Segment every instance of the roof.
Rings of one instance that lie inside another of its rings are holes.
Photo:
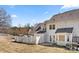
[[[72,33],[73,29],[74,28],[58,28],[55,33]]]
[[[43,25],[43,23],[39,23],[35,25],[35,29],[36,29]]]
[[[35,31],[37,31],[41,29],[40,25]]]
[[[51,16],[51,18],[43,22],[46,24],[47,23],[53,22],[55,18],[59,16],[60,15],[70,13],[68,14],[73,14],[74,12],[79,13],[79,9],[74,9],[60,13],[54,14],[56,15]]]
[[[46,22],[53,22],[53,20],[61,15],[63,16],[65,14],[70,14],[79,13],[79,9],[73,9],[75,10],[71,10],[60,13],[54,15],[49,19],[50,20]]]
[[[63,14],[68,13],[79,12],[79,9],[75,9],[67,11],[54,15],[53,17]]]
[[[45,33],[47,31],[42,30],[40,31],[36,32],[38,33]]]

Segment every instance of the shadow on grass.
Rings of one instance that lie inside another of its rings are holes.
[[[52,45],[47,44],[49,45],[40,44],[40,45],[48,47],[53,47],[51,48],[55,47],[58,48],[62,48],[66,50],[70,50],[68,49],[64,46],[60,46],[56,44],[50,44]]]
[[[48,45],[44,44],[38,44],[41,46],[52,47],[53,48],[54,47],[58,48],[62,48],[66,50],[70,50],[68,49],[64,46],[60,46],[56,44],[50,44],[52,45],[46,44]],[[33,43],[26,43],[13,41],[11,42],[16,43],[29,45],[36,45]],[[75,50],[71,50],[69,51],[73,51]]]
[[[14,43],[24,44],[31,45],[36,45],[33,43],[27,43],[21,42],[11,41]]]
[[[56,44],[51,44],[53,45],[42,45],[44,46],[51,47],[62,48],[65,50],[73,51],[74,53],[79,51],[73,49],[69,49],[65,46],[61,46]]]

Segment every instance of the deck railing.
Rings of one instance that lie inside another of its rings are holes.
[[[79,36],[73,36],[72,38],[72,42],[79,43]]]

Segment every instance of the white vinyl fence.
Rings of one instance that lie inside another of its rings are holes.
[[[28,36],[24,35],[26,36],[14,36],[14,37],[13,41],[26,43],[30,43],[33,44],[31,43],[38,45],[39,43],[43,43],[46,42],[46,38],[44,37],[47,35],[43,34],[34,34],[34,36],[30,36],[32,35]]]
[[[14,41],[18,42],[29,43],[35,43],[35,41],[34,36],[13,36],[15,37],[14,40]]]

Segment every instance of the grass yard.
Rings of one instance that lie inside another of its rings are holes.
[[[75,53],[79,51],[71,51],[64,48],[54,47],[56,46],[52,47],[39,45],[31,45],[19,43],[11,42],[10,39],[9,39],[6,37],[0,36],[0,52],[3,53]]]

